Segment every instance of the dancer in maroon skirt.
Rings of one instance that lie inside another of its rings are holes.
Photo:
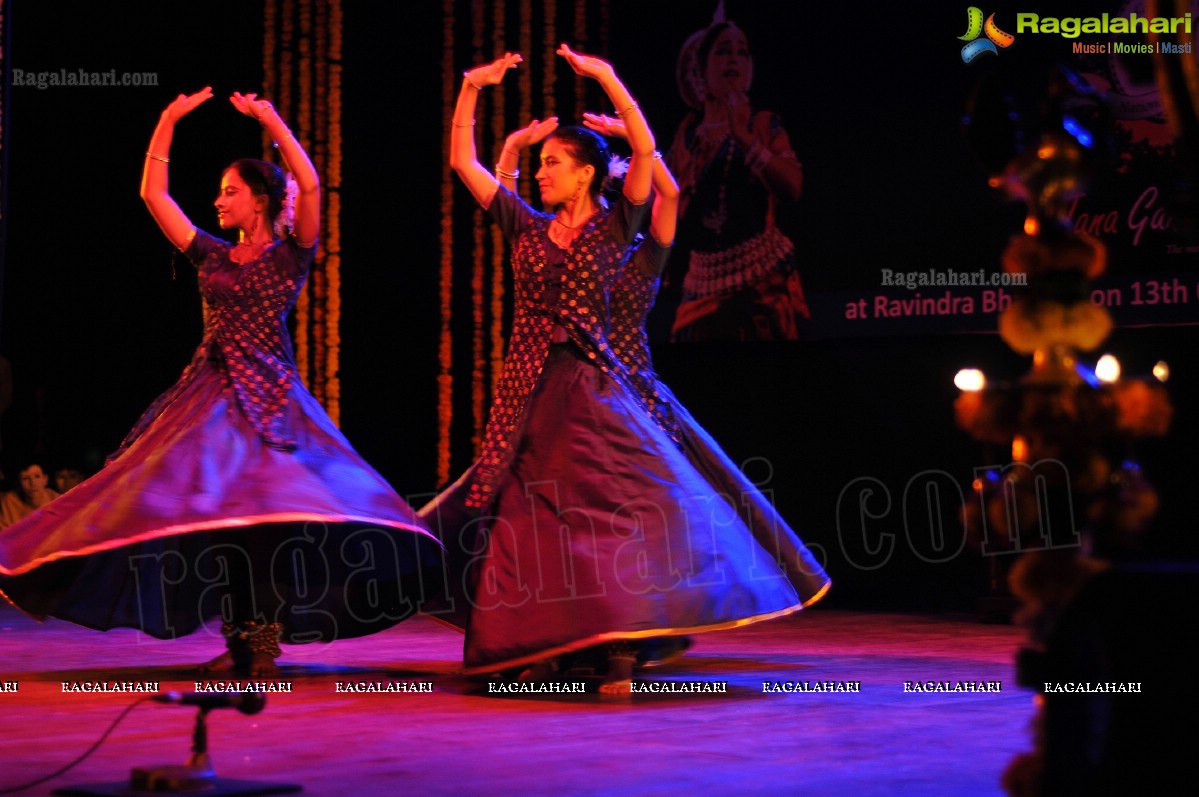
[[[633,154],[620,199],[609,209],[599,197],[609,164],[606,143],[586,128],[559,128],[544,141],[537,178],[546,212],[537,212],[505,188],[477,160],[472,128],[476,96],[482,87],[498,83],[521,59],[514,54],[466,73],[453,120],[450,164],[483,207],[489,210],[513,246],[515,306],[512,331],[479,462],[421,513],[447,538],[454,562],[449,590],[466,628],[465,656],[468,672],[483,673],[530,667],[529,675],[544,673],[559,656],[600,648],[607,658],[604,692],[625,692],[642,641],[735,626],[797,611],[804,602],[779,569],[681,451],[679,442],[645,408],[626,368],[609,343],[609,294],[626,266],[649,193],[654,157],[653,138],[638,107],[606,62],[576,54],[564,45],[559,51],[579,74],[598,79],[624,122]],[[463,504],[479,513],[473,518],[462,515]]]
[[[224,172],[215,205],[220,228],[238,233],[235,246],[196,229],[168,194],[168,156],[175,123],[213,95],[208,89],[176,98],[163,113],[146,153],[141,195],[164,233],[197,267],[204,312],[204,338],[180,380],[147,410],[104,469],[48,506],[0,532],[0,593],[34,617],[56,616],[96,629],[131,627],[161,639],[184,635],[220,615],[228,650],[205,667],[211,671],[237,671],[257,677],[275,675],[280,642],[329,641],[381,631],[413,613],[424,598],[425,566],[439,561],[438,544],[415,513],[352,448],[298,378],[286,323],[314,256],[319,223],[319,182],[311,161],[269,102],[235,92],[231,104],[263,125],[295,179],[293,204],[283,172],[270,162],[240,159]]]
[[[758,543],[784,571],[806,607],[821,599],[832,584],[817,559],[785,521],[759,487],[749,480],[659,379],[653,367],[646,328],[675,235],[680,189],[659,153],[654,153],[652,176],[653,197],[647,236],[639,237],[633,254],[610,288],[608,342],[645,409],[653,416],[660,427],[681,443],[683,453],[727,504],[730,516],[739,515]],[[557,118],[535,121],[508,136],[497,161],[496,174],[503,186],[515,192],[520,153],[556,130]],[[603,136],[623,139],[627,136],[621,119],[604,114],[584,113],[584,125]],[[684,647],[667,638],[643,642],[639,659],[651,663]]]

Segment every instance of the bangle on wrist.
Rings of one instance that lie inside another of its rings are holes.
[[[156,155],[151,151],[147,150],[145,155],[149,158],[165,163],[169,163],[170,161],[169,157],[164,157]]]
[[[622,111],[615,112],[615,115],[619,118],[623,118],[626,114],[639,109],[638,103],[634,101],[626,108]]]
[[[469,123],[460,123],[456,121],[452,120],[453,127],[471,127],[475,125],[476,120],[472,119]]]
[[[477,91],[481,91],[483,88],[473,81],[470,76],[470,70],[468,70],[463,72],[463,76],[467,83],[471,86]]]
[[[512,172],[504,171],[497,163],[495,170],[497,177],[515,180],[520,177],[520,170],[516,169]]]
[[[276,148],[279,148],[281,144],[289,139],[293,139],[294,140],[290,129],[284,136],[273,142],[273,146]]]

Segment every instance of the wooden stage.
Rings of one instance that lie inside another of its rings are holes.
[[[971,618],[814,609],[789,618],[700,637],[682,659],[638,676],[652,685],[671,680],[727,692],[644,693],[613,701],[594,694],[488,694],[486,684],[454,675],[461,661],[461,636],[422,617],[371,637],[325,645],[286,647],[281,663],[292,692],[268,694],[264,710],[251,716],[227,708],[208,713],[208,751],[220,777],[300,784],[305,794],[327,797],[374,795],[800,795],[871,797],[878,795],[1000,795],[1000,773],[1015,754],[1030,748],[1034,695],[1014,683],[1014,655],[1024,634],[1013,626],[980,624]],[[131,631],[93,632],[56,620],[40,625],[6,606],[0,610],[0,678],[10,689],[0,693],[0,792],[58,769],[87,750],[125,708],[144,695],[64,692],[71,684],[157,682],[162,691],[192,692],[199,678],[188,667],[219,652],[222,642],[204,631],[170,643]],[[19,794],[46,794],[66,787],[127,781],[131,768],[185,763],[191,748],[196,708],[146,701],[132,710],[93,755],[71,771]],[[1002,682],[999,692],[905,692],[904,681]],[[431,684],[431,692],[338,692],[338,683]],[[795,682],[860,691],[763,692],[763,682]]]

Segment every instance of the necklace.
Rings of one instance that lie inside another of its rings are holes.
[[[551,224],[548,231],[548,235],[551,241],[560,248],[564,250],[570,250],[578,233],[577,228],[571,228],[561,224],[561,230]]]
[[[230,256],[233,261],[239,265],[245,265],[252,262],[259,257],[269,248],[273,241],[254,243],[247,240],[243,240],[238,242]]]
[[[563,222],[559,216],[555,215],[554,221],[563,228],[574,231],[579,229],[589,221],[594,214],[594,211],[585,218],[585,219],[576,226],[569,225]]]

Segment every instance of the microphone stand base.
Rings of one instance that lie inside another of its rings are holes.
[[[208,765],[195,766],[191,765],[167,765],[153,768],[135,768],[131,771],[130,788],[135,791],[175,793],[208,789],[211,784],[217,780],[216,772]]]
[[[56,789],[50,794],[65,797],[160,797],[165,794],[187,794],[205,797],[240,797],[252,795],[268,795],[303,792],[302,786],[297,784],[272,783],[221,777],[209,770],[207,775],[191,767],[174,765],[151,768],[134,768],[129,780],[115,783],[69,786]]]

